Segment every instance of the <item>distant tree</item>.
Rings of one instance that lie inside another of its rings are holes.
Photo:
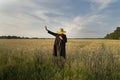
[[[106,35],[105,38],[106,39],[119,39],[120,41],[120,27],[117,27],[115,31],[114,29],[114,32],[111,33]]]

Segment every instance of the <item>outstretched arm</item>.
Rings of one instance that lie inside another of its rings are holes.
[[[57,34],[47,29],[47,26],[45,26],[45,30],[50,34],[54,36],[58,35]]]
[[[45,26],[45,30],[48,31],[47,26]]]

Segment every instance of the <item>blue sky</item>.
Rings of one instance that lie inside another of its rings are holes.
[[[120,4],[120,0],[0,0],[0,35],[13,35],[31,37],[43,37],[41,38],[54,37],[50,35],[44,30],[44,25],[48,26],[48,29],[54,32],[56,32],[60,27],[64,28],[64,29],[67,33],[66,32],[67,37],[71,38],[94,38],[103,37],[108,33],[112,32],[117,28],[115,27],[120,26],[120,8],[119,10]]]

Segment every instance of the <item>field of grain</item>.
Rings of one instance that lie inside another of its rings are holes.
[[[64,65],[62,65],[54,63],[52,54],[53,50],[52,51],[54,40],[50,39],[49,40],[45,39],[1,39],[0,42],[0,80],[120,80],[120,40],[85,40],[73,39],[69,39],[66,45],[66,48],[67,58],[65,61]]]

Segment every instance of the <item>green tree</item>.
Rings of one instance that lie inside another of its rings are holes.
[[[115,31],[114,29],[114,32],[110,33],[105,36],[105,39],[120,39],[120,27],[117,27]]]

